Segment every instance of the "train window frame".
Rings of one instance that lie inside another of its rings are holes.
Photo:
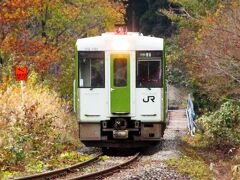
[[[163,88],[163,78],[164,80],[163,73],[164,69],[163,64],[163,51],[136,51],[136,70],[135,74],[136,78],[136,88]],[[144,86],[140,86],[138,80],[139,82],[138,69],[138,62],[141,61],[152,62],[156,61],[159,62],[160,69],[159,76],[160,74],[159,84],[156,86],[150,86],[152,85]],[[141,57],[142,54],[145,54],[145,56]]]
[[[93,88],[95,89],[96,88],[100,89],[105,88],[106,77],[105,76],[106,71],[105,66],[105,52],[103,51],[78,51],[78,80],[79,78],[78,84],[78,88],[84,88],[82,89],[87,88],[89,89]],[[103,82],[101,86],[81,86],[81,81],[80,77],[81,65],[80,59],[84,59],[82,58],[91,59],[92,62],[92,59],[101,59],[103,62]]]
[[[127,70],[128,66],[128,62],[127,58],[114,58],[113,61],[113,70],[114,74],[113,79],[113,86],[118,88],[127,87],[128,85],[128,74]],[[120,70],[124,70],[122,69],[123,67],[125,71],[124,76],[123,78],[120,78],[116,75],[120,75],[117,72],[118,69],[118,72],[120,68]],[[118,62],[122,62],[121,61],[125,63],[120,63]],[[121,80],[123,84],[120,83]],[[116,67],[117,65],[117,68]]]

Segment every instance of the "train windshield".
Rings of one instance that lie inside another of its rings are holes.
[[[162,78],[162,70],[161,65],[162,53],[159,51],[155,52],[137,52],[137,87],[149,88],[150,87],[161,87],[162,83],[161,84]]]
[[[104,88],[105,86],[105,77],[104,58],[104,52],[80,52],[78,53],[79,61],[79,66],[80,64],[79,71],[79,87],[88,88]]]

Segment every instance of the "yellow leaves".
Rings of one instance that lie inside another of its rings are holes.
[[[4,92],[7,88],[9,86],[9,82],[11,82],[12,78],[13,77],[7,76],[3,76],[2,79],[2,83],[0,83],[0,94]]]
[[[219,3],[218,8],[217,8],[215,13],[214,14],[215,17],[218,17],[222,15],[223,11],[223,10],[225,7],[226,6],[222,3]]]
[[[4,51],[8,52],[12,49],[12,45],[15,41],[16,43],[16,36],[12,33],[13,34],[8,34],[5,38],[1,45],[1,49]]]
[[[14,23],[27,20],[27,18],[31,16],[31,12],[35,10],[32,9],[39,10],[40,6],[41,8],[44,1],[45,0],[9,0],[7,1],[6,1],[0,5],[0,24],[10,23]]]
[[[99,159],[103,161],[105,161],[109,159],[110,157],[106,155],[102,155],[104,156],[100,156]]]
[[[29,15],[28,8],[32,7],[33,5],[29,0],[25,1],[15,0],[8,0],[10,1],[6,1],[1,5],[0,6],[0,23],[4,24],[5,23],[12,22],[16,22],[17,21],[26,19]]]
[[[236,179],[237,180],[238,178],[236,177],[240,177],[240,164],[236,165],[234,165],[231,169],[233,176],[234,176],[233,180]]]
[[[230,3],[232,3],[232,7],[236,9],[237,7],[238,9],[240,5],[240,1],[238,0],[234,0]]]
[[[219,3],[218,7],[220,8],[218,9],[222,9],[226,6],[222,3]]]
[[[198,44],[201,40],[204,35],[203,31],[201,30],[203,29],[199,29],[197,33],[196,34],[195,39],[195,43]]]
[[[95,35],[99,34],[99,32],[97,28],[94,28],[90,30],[89,29],[88,36],[97,36]]]
[[[214,15],[217,17],[219,17],[221,14],[221,10],[219,9],[218,8]]]

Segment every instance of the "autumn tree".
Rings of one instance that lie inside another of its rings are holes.
[[[38,0],[32,1],[28,1],[10,0],[1,2],[0,7],[0,55],[4,65],[3,69],[7,76],[11,75],[12,68],[17,65],[26,65],[30,68],[34,68],[40,71],[46,70],[47,66],[51,61],[56,61],[57,57],[56,49],[52,46],[46,44],[40,39],[33,36],[32,35],[29,28],[29,21],[34,11],[36,11],[41,7],[42,1]],[[8,70],[6,73],[6,68]]]
[[[231,51],[231,55],[236,56],[236,53],[233,53],[233,43],[230,47],[231,43],[236,40],[232,32],[236,32],[236,26],[234,27],[233,23],[236,22],[237,17],[236,13],[238,8],[237,7],[236,1],[229,2],[215,0],[209,1],[196,0],[190,1],[183,0],[177,1],[173,0],[170,11],[164,10],[162,11],[178,25],[178,34],[173,37],[171,41],[174,45],[170,45],[172,51],[169,52],[168,59],[173,70],[177,66],[179,71],[183,75],[185,74],[188,80],[188,87],[190,87],[195,97],[196,103],[200,108],[208,110],[214,109],[219,104],[219,100],[225,98],[230,95],[233,97],[236,91],[236,78],[234,81],[235,76],[231,77],[232,73],[228,72],[232,71],[236,72],[235,68],[228,66],[228,69],[226,66],[227,61],[224,60],[226,56],[226,51]],[[238,66],[235,59],[233,65]],[[224,30],[229,30],[229,34],[225,31]],[[223,61],[225,64],[225,69],[223,66]],[[219,57],[213,58],[214,55]],[[227,75],[226,72],[230,74]]]
[[[199,40],[197,40],[195,47],[191,52],[195,58],[193,62],[191,62],[195,65],[191,67],[198,72],[192,74],[201,85],[207,92],[211,93],[214,97],[218,98],[222,98],[226,97],[235,99],[240,101],[240,54],[239,50],[240,46],[240,4],[238,1],[234,1],[230,4],[225,4],[215,12],[214,16],[208,17],[205,19],[203,27],[199,33]]]
[[[99,34],[112,29],[115,23],[123,22],[123,17],[125,12],[125,8],[122,3],[112,0],[85,0],[81,1],[77,0],[50,0],[28,0],[24,1],[20,0],[6,0],[0,2],[0,54],[3,65],[2,70],[7,76],[11,76],[14,65],[27,65],[30,69],[38,72],[43,80],[47,79],[53,87],[54,86],[58,88],[60,87],[50,82],[59,82],[55,80],[51,79],[52,74],[50,75],[52,66],[57,67],[58,70],[58,75],[62,75],[66,78],[67,86],[61,88],[68,88],[70,92],[73,71],[74,45],[78,38]],[[64,79],[60,77],[60,78],[56,80],[62,81]],[[68,74],[59,74],[59,73],[66,73]]]
[[[47,18],[41,15],[38,16],[36,24],[44,22],[44,31],[40,34],[44,34],[45,43],[55,46],[59,49],[60,58],[61,62],[56,65],[58,70],[57,76],[53,76],[53,74],[45,73],[50,79],[51,86],[58,90],[63,97],[71,99],[72,93],[72,85],[74,70],[74,47],[77,39],[79,38],[96,35],[99,35],[104,32],[113,30],[114,24],[118,23],[122,23],[124,19],[125,8],[122,3],[106,0],[88,0],[84,1],[72,0],[67,2],[63,1],[59,2],[50,8],[49,5],[42,10],[43,14],[48,14]],[[44,17],[44,20],[40,19]],[[34,32],[38,32],[35,29]]]

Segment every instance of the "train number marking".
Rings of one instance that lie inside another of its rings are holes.
[[[143,102],[147,103],[148,102],[151,100],[152,102],[156,102],[153,100],[155,100],[155,96],[148,96],[146,101],[143,97]]]

